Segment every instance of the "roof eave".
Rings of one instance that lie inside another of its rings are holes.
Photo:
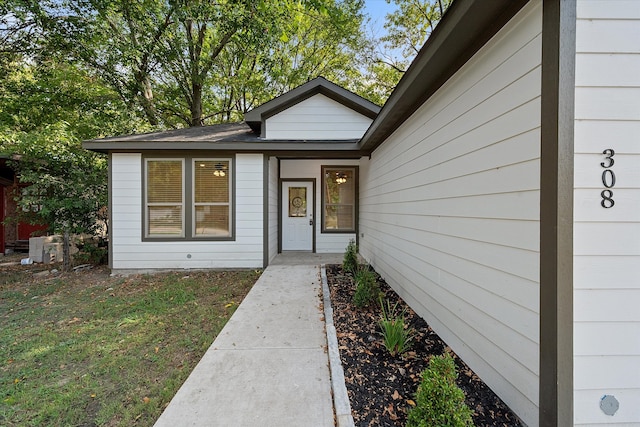
[[[360,148],[364,154],[369,154],[381,144],[452,76],[500,30],[529,0],[456,0],[452,4],[405,74],[360,142]]]
[[[82,144],[85,149],[101,153],[120,152],[136,152],[165,150],[170,151],[195,151],[199,150],[233,152],[240,153],[263,153],[270,154],[298,152],[312,154],[316,156],[326,156],[332,153],[348,154],[353,157],[360,157],[357,139],[348,141],[293,141],[271,142],[182,142],[138,142],[116,141],[106,143],[102,142],[86,141]]]

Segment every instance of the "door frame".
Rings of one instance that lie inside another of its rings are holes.
[[[284,182],[299,182],[312,183],[312,197],[311,206],[313,215],[312,238],[312,253],[316,253],[316,231],[317,223],[316,200],[316,178],[279,178],[278,183],[278,253],[282,253],[283,227],[283,223],[282,219],[283,215],[282,207],[283,197],[282,191]]]

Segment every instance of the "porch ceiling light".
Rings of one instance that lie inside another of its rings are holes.
[[[347,180],[347,175],[343,173],[339,172],[337,173],[336,174],[336,178],[335,180],[337,184],[341,184],[346,182]]]

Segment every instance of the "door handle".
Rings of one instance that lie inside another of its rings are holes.
[[[313,226],[313,221],[312,217],[309,221],[309,225],[312,226]]]

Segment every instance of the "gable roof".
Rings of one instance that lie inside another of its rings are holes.
[[[245,113],[245,121],[255,133],[262,134],[262,124],[266,119],[283,111],[317,94],[321,94],[340,103],[369,118],[375,119],[381,108],[377,105],[344,88],[333,83],[323,77],[318,77],[306,83]]]

